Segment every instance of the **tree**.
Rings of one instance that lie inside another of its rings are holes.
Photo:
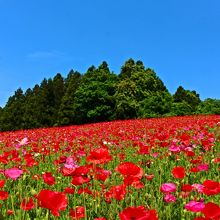
[[[117,81],[117,77],[115,74],[111,73],[106,62],[103,62],[97,69],[93,66],[89,68],[85,75],[82,77],[82,81],[75,94],[74,110],[75,114],[76,123],[86,123],[102,121],[111,120],[113,115],[114,105],[114,101],[113,96],[115,92],[115,85]]]
[[[149,94],[146,98],[141,101],[140,102],[140,106],[139,110],[138,115],[140,118],[157,117],[169,114],[171,110],[172,102],[172,97],[170,93],[166,91],[160,91],[162,92],[156,91],[156,92],[150,93]]]
[[[201,101],[199,95],[195,90],[186,90],[180,85],[173,96],[169,92],[163,82],[152,69],[145,67],[142,61],[135,61],[130,58],[124,63],[118,76],[110,71],[107,62],[104,61],[98,68],[91,66],[83,76],[77,71],[71,70],[65,79],[58,72],[53,78],[45,79],[39,84],[35,85],[33,89],[29,88],[24,94],[21,88],[15,91],[14,95],[9,98],[7,103],[4,108],[0,108],[0,131],[54,126],[57,125],[65,125],[107,121],[115,119],[125,119],[174,115],[207,114],[220,114],[220,100],[214,99],[208,99]]]
[[[45,127],[50,126],[45,123],[48,123],[45,118],[47,117],[46,111],[48,110],[46,108],[47,104],[46,95],[43,93],[42,88],[42,84],[47,84],[47,80],[45,78],[40,85],[36,84],[33,89],[28,89],[25,93],[25,107],[24,114],[25,128],[27,129],[32,128]]]
[[[64,79],[60,73],[58,73],[53,79],[52,83],[53,85],[53,90],[54,102],[54,106],[56,110],[58,110],[60,105],[65,92],[65,90]]]
[[[53,81],[51,78],[47,80],[45,77],[39,86],[37,83],[33,89],[25,93],[26,94],[25,101],[25,116],[26,128],[46,127],[55,125],[54,124],[55,100],[54,96],[53,87]]]
[[[29,88],[29,89],[26,90],[25,95],[24,113],[24,127],[25,129],[41,127],[40,126],[38,119],[40,117],[36,116],[40,113],[38,110],[38,106],[36,102],[36,98],[35,95],[37,88],[39,88],[38,84],[37,86],[36,84],[33,90]]]
[[[188,104],[191,108],[191,113],[197,112],[196,111],[196,110],[198,106],[201,101],[199,97],[199,94],[196,93],[196,91],[185,90],[182,86],[179,86],[176,91],[174,95],[173,96],[174,102],[177,103],[184,102]]]
[[[78,88],[80,84],[81,79],[81,75],[79,72],[71,70],[69,73],[65,82],[65,94],[63,95],[59,109],[58,116],[58,124],[61,125],[67,125],[71,124],[75,122],[74,117],[74,107],[75,93]]]
[[[135,68],[136,66],[135,61],[131,58],[127,60],[123,66],[122,65],[121,71],[119,75],[119,76],[121,79],[130,78],[133,72],[135,72]]]
[[[219,114],[220,116],[220,100],[216,99],[206,98],[208,99],[206,99],[199,104],[197,111],[197,113],[202,114]]]
[[[168,91],[160,79],[153,70],[149,69],[150,68],[146,69],[141,61],[137,61],[136,63],[131,59],[127,60],[121,69],[121,73],[119,74],[120,80],[117,86],[116,92],[114,97],[116,102],[116,109],[115,107],[116,118],[124,119],[131,118],[144,117],[150,113],[159,115],[160,114],[167,113],[168,110],[164,111],[164,109],[161,105],[160,109],[159,106],[155,107],[149,106],[153,99],[162,99],[166,102],[170,103],[171,97]],[[151,112],[155,110],[157,112]]]
[[[187,115],[191,115],[193,111],[192,108],[186,101],[181,101],[183,102],[175,102],[172,104],[171,111],[171,115],[174,114],[172,115],[180,116]]]
[[[2,111],[0,125],[1,126],[0,129],[3,131],[12,130],[16,130],[20,129],[24,127],[24,117],[23,119],[24,113],[24,97],[23,90],[20,88],[16,90],[13,96],[9,97],[8,101],[6,104],[6,105]]]
[[[52,83],[52,91],[51,98],[53,98],[54,99],[52,104],[50,104],[53,109],[53,112],[52,125],[57,125],[58,117],[59,113],[59,109],[65,92],[65,88],[64,79],[60,73],[59,73],[53,78]]]
[[[137,84],[136,86],[135,82],[129,80],[129,79],[126,79],[122,80],[118,83],[116,88],[116,92],[114,96],[115,102],[115,114],[117,119],[127,119],[136,118],[137,116],[138,110],[139,108],[139,104],[136,98],[137,96]]]

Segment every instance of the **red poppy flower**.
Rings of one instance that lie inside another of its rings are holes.
[[[93,172],[95,172],[94,175],[97,180],[105,182],[104,181],[111,175],[111,171],[102,169],[97,167],[96,166],[96,170]]]
[[[154,174],[149,174],[145,176],[146,180],[150,181],[154,178]]]
[[[8,164],[9,159],[8,158],[9,155],[0,155],[0,163],[7,164]]]
[[[206,218],[215,220],[219,220],[220,218],[220,206],[219,206],[216,204],[211,202],[207,202],[209,203],[205,204],[205,207],[202,211],[202,212],[205,216]]]
[[[131,162],[125,162],[121,164],[120,164],[115,170],[122,174],[124,177],[129,176],[133,176],[138,178],[141,179],[144,173],[142,168],[141,168],[135,164]]]
[[[9,216],[14,214],[14,211],[10,209],[8,210],[7,211],[7,215],[9,215]]]
[[[217,158],[216,158],[212,160],[214,164],[215,163],[220,163],[220,157],[219,157]]]
[[[35,208],[36,204],[35,206],[35,203],[34,203],[32,198],[30,198],[28,202],[26,199],[23,199],[22,203],[20,205],[21,209],[26,210],[24,211],[30,210],[34,208]]]
[[[137,189],[144,188],[144,184],[142,183],[138,177],[132,176],[128,176],[124,178],[124,181],[123,181],[126,186],[130,185],[135,188]]]
[[[75,210],[71,209],[70,212],[70,217],[72,217],[72,219],[77,220],[85,217],[85,208],[83,206],[79,206],[78,208],[77,206]]]
[[[69,194],[74,194],[75,192],[75,190],[73,188],[69,187],[68,187],[64,189],[64,193]]]
[[[84,176],[88,174],[91,168],[90,165],[86,165],[88,166],[80,166],[76,168],[74,173],[71,175],[75,176],[79,176],[84,175]]]
[[[0,180],[0,188],[4,187],[5,183],[5,180]]]
[[[45,183],[49,185],[54,185],[55,183],[55,179],[52,174],[51,172],[47,172],[42,175],[42,176]]]
[[[129,220],[133,219],[138,220],[158,220],[157,215],[155,210],[148,210],[143,206],[140,206],[136,207],[129,207],[123,210],[119,215],[120,219],[123,220]]]
[[[74,185],[81,185],[85,183],[87,183],[92,179],[88,177],[87,174],[88,174],[90,170],[91,169],[86,166],[79,166],[79,168],[78,166],[72,174],[71,173],[72,178],[72,182],[70,182]]]
[[[201,164],[202,163],[202,159],[193,159],[189,161],[191,162],[189,163],[196,164]]]
[[[182,191],[185,192],[191,192],[193,188],[190,184],[183,184],[181,188]]]
[[[80,195],[84,193],[87,194],[92,195],[92,191],[88,189],[88,187],[84,188],[79,188],[78,193]]]
[[[74,168],[68,168],[64,167],[63,166],[62,171],[63,176],[72,176],[74,173],[76,169]]]
[[[218,182],[211,180],[206,180],[205,182],[204,180],[203,187],[204,185],[203,193],[209,196],[211,195],[215,195],[220,193],[220,184]]]
[[[149,155],[150,153],[150,147],[141,142],[137,145],[139,145],[139,149],[138,153],[144,155]]]
[[[38,163],[32,156],[28,154],[29,155],[25,155],[24,158],[25,162],[26,160],[26,166],[29,167],[33,167],[34,165],[38,165]]]
[[[193,167],[191,168],[190,168],[189,172],[194,173],[196,173],[200,171],[197,167]]]
[[[176,167],[174,167],[172,171],[173,176],[176,178],[180,179],[184,178],[185,174],[185,170],[184,167],[178,166]]]
[[[195,156],[195,152],[191,151],[186,151],[185,153],[188,157],[192,157]]]
[[[126,186],[124,185],[118,185],[116,186],[112,186],[108,192],[106,192],[105,197],[108,200],[112,198],[116,199],[117,200],[123,200],[126,194]]]
[[[73,176],[73,178],[71,182],[73,185],[81,185],[85,183],[88,183],[91,179],[89,177],[85,176]]]
[[[105,148],[100,148],[98,149],[92,150],[90,153],[90,154],[86,159],[87,162],[95,164],[101,164],[108,163],[111,159],[112,161],[112,158],[109,153],[109,151]]]
[[[54,163],[54,164],[58,165],[59,164],[65,163],[67,158],[66,156],[60,156],[59,159],[55,160]]]
[[[9,195],[8,192],[2,191],[0,191],[0,200],[6,200],[7,199]]]
[[[51,190],[43,189],[45,190],[41,190],[37,197],[39,206],[45,208],[49,209],[52,213],[55,216],[59,216],[59,211],[64,210],[66,209],[68,202],[66,195],[64,193],[52,191]]]

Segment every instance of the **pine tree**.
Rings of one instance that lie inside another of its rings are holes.
[[[65,81],[65,93],[62,97],[61,103],[59,109],[58,115],[58,119],[57,121],[58,125],[67,125],[75,123],[75,116],[74,107],[75,93],[78,88],[80,84],[81,79],[81,75],[79,72],[71,70],[68,75],[66,80]]]

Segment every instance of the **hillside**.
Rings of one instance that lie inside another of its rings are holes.
[[[195,90],[191,91],[179,86],[174,94],[170,93],[163,82],[152,69],[146,68],[142,62],[128,59],[121,68],[120,73],[114,73],[109,69],[108,65],[105,61],[98,67],[91,66],[84,74],[71,70],[65,79],[59,72],[54,78],[44,79],[40,84],[35,85],[34,88],[30,88],[23,92],[21,88],[15,91],[14,95],[9,98],[7,103],[4,108],[0,108],[0,130],[2,131],[57,126],[90,123],[123,119],[148,118],[166,116],[201,114],[220,114],[220,100],[210,98],[205,100],[201,100],[199,95]]]
[[[219,176],[220,148],[219,116],[184,116],[153,119],[125,120],[84,125],[49,128],[0,133],[0,158],[1,170],[0,187],[1,213],[6,219],[21,220],[60,219],[117,220],[144,219],[148,220],[179,219],[195,220],[202,219],[220,219],[220,189]]]

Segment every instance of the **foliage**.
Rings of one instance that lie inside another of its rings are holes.
[[[168,91],[161,80],[159,78],[154,71],[150,69],[146,69],[141,61],[137,61],[136,63],[130,58],[123,66],[119,75],[120,80],[117,86],[115,95],[116,105],[115,110],[116,114],[116,118],[123,119],[142,117],[147,117],[153,115],[162,115],[167,112],[167,108],[161,105],[165,105],[162,100],[167,99],[165,98],[172,99]]]
[[[116,74],[111,73],[106,62],[103,62],[97,69],[93,67],[89,68],[86,74],[83,76],[82,81],[76,91],[75,96],[74,108],[75,116],[76,123],[86,123],[91,122],[106,121],[111,119],[113,114],[114,104],[113,96],[115,92],[115,87],[117,80]]]
[[[181,102],[176,102],[172,103],[171,112],[172,114],[173,112],[173,115],[181,116],[184,115],[188,115],[192,114],[193,110],[192,112],[192,108],[187,102],[183,101]]]
[[[108,64],[104,61],[98,68],[91,66],[84,75],[76,71],[71,70],[65,79],[59,72],[53,78],[43,79],[39,86],[37,83],[33,88],[29,88],[23,93],[21,88],[15,91],[14,95],[9,98],[6,106],[0,109],[0,131],[14,130],[66,125],[79,124],[104,121],[109,121],[119,119],[126,119],[156,117],[165,116],[200,114],[220,114],[220,100],[214,99],[208,99],[201,101],[196,91],[186,90],[180,85],[172,96],[169,92],[163,82],[152,69],[145,67],[142,61],[138,60],[128,59],[121,68],[120,74],[116,74],[110,71]]]
[[[170,113],[172,104],[172,97],[168,92],[164,91],[161,92],[157,91],[156,92],[150,93],[149,93],[147,97],[140,102],[139,116],[140,118],[145,117],[143,118],[153,117],[157,117],[168,114]]]
[[[209,99],[206,99],[202,102],[199,104],[197,111],[197,113],[204,114],[219,114],[220,116],[220,100],[208,98]]]
[[[67,125],[75,123],[74,114],[74,107],[75,95],[76,91],[78,88],[79,87],[82,76],[81,75],[79,72],[74,72],[72,69],[69,73],[65,82],[65,92],[62,98],[61,103],[59,107],[58,118],[58,122],[57,120],[58,125]]]
[[[191,108],[191,109],[190,112],[187,112],[190,108],[186,107],[186,109],[189,109],[183,114],[186,114],[195,113],[197,108],[201,101],[199,97],[199,94],[196,93],[196,91],[185,90],[182,86],[179,86],[177,89],[177,90],[173,96],[174,102],[175,103],[183,103],[183,104],[187,103]],[[182,105],[178,105],[176,106],[180,106]]]
[[[18,90],[16,90],[13,96],[9,97],[8,102],[7,102],[5,107],[2,109],[0,117],[0,129],[3,130],[16,130],[20,128],[22,128],[24,121],[23,122],[24,110],[24,100],[25,102],[23,91],[20,87]]]

